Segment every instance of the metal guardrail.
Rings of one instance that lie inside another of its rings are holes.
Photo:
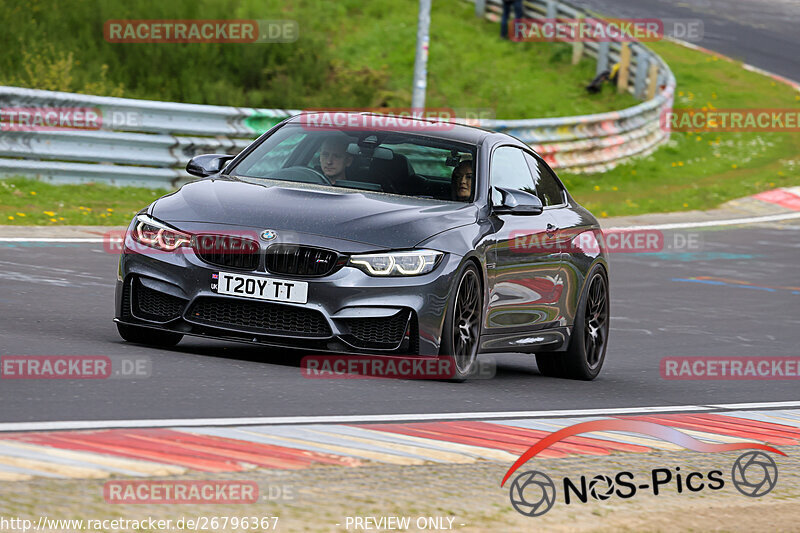
[[[171,188],[193,178],[183,170],[189,159],[201,153],[238,153],[258,135],[286,117],[297,114],[300,110],[242,108],[139,100],[27,89],[14,87],[0,87],[0,109],[96,109],[101,118],[96,130],[55,129],[51,131],[0,131],[0,175],[23,175],[61,183],[74,183],[102,181],[117,185],[132,185],[159,188]]]
[[[6,87],[0,87],[0,108],[95,108],[104,120],[97,130],[0,131],[0,175],[24,175],[55,182],[70,183],[101,181],[113,184],[170,188],[192,179],[183,169],[190,158],[201,153],[238,153],[254,138],[282,119],[301,112],[297,110],[243,108],[150,101]],[[659,121],[661,111],[672,106],[675,78],[663,60],[639,43],[631,43],[631,62],[629,67],[630,91],[642,99],[648,90],[647,80],[654,72],[658,90],[654,98],[622,111],[574,117],[514,120],[479,120],[480,127],[509,133],[528,143],[556,168],[577,172],[597,172],[606,170],[632,157],[649,153],[669,138],[669,133],[662,130]],[[565,2],[557,0],[525,0],[526,17],[575,18],[586,15]],[[599,72],[620,59],[622,43],[584,43],[584,53],[597,58]],[[502,9],[502,0],[466,0],[476,4],[476,10],[485,9],[481,14],[496,22]]]

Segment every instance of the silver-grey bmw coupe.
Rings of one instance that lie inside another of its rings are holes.
[[[186,171],[200,177],[143,209],[131,222],[125,236],[118,270],[115,323],[126,341],[155,345],[174,345],[187,335],[304,349],[315,353],[372,354],[453,357],[456,379],[467,379],[475,370],[479,353],[511,352],[536,355],[537,365],[544,375],[589,380],[597,377],[605,359],[609,328],[609,292],[607,254],[597,220],[573,199],[548,164],[527,145],[508,135],[453,123],[358,113],[334,117],[311,113],[292,117],[270,129],[237,156],[212,154],[194,157]]]

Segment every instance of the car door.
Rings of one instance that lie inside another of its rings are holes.
[[[490,217],[495,237],[487,250],[488,303],[484,329],[485,334],[504,334],[523,333],[550,327],[560,320],[559,303],[562,297],[563,281],[559,275],[561,268],[559,250],[552,248],[552,233],[555,227],[553,216],[546,211],[539,215],[529,216],[491,213]],[[491,154],[489,179],[491,204],[498,205],[503,197],[494,187],[502,187],[535,193],[535,184],[523,150],[514,146],[499,146]]]
[[[550,215],[552,223],[555,227],[555,232],[551,232],[551,248],[559,250],[561,254],[558,278],[562,286],[561,297],[559,304],[563,325],[572,325],[577,308],[580,290],[583,280],[581,272],[585,272],[587,268],[586,262],[591,262],[592,258],[587,258],[580,246],[576,244],[578,236],[584,231],[590,229],[590,224],[570,205],[565,189],[553,170],[539,157],[526,152],[526,157],[534,180],[537,193],[544,207],[544,212]]]

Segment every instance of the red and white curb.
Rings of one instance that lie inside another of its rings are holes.
[[[781,188],[763,192],[751,197],[764,202],[765,202],[777,205],[793,211],[800,211],[800,187],[792,187],[788,188]]]
[[[420,421],[241,425],[235,426],[153,427],[0,433],[0,481],[20,481],[37,477],[72,478],[149,477],[177,475],[195,472],[217,473],[250,471],[256,469],[302,469],[316,467],[360,467],[372,464],[417,465],[436,463],[463,464],[483,461],[512,462],[538,440],[559,429],[582,422],[610,418],[645,421],[672,427],[705,442],[714,443],[754,442],[780,446],[800,445],[800,409],[715,411],[710,407],[685,408],[679,413],[650,413],[643,408],[640,414],[471,420],[455,416],[452,420]],[[679,451],[681,447],[649,436],[613,431],[605,431],[570,437],[540,453],[540,457],[559,458],[578,455],[602,456],[621,453],[643,453],[660,450]]]

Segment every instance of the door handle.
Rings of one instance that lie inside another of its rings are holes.
[[[546,232],[548,235],[552,235],[556,233],[558,229],[554,224],[548,223],[546,228]]]

